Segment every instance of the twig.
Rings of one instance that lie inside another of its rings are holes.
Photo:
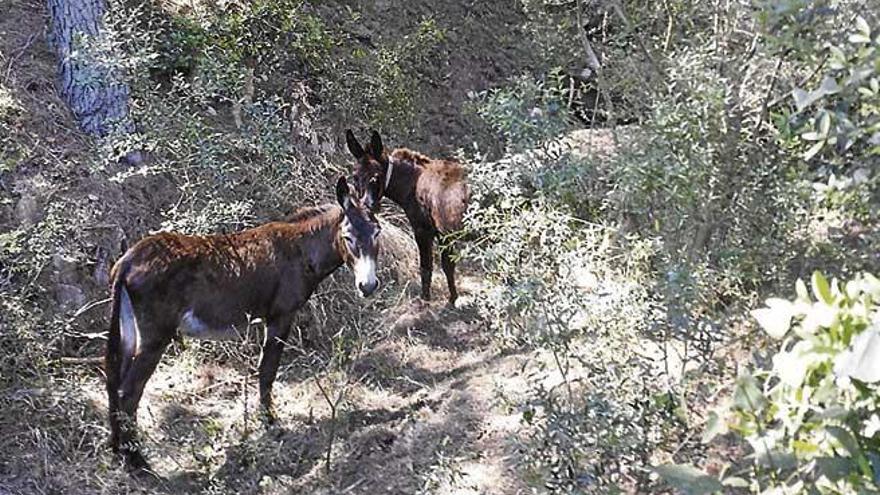
[[[666,33],[663,47],[663,51],[666,52],[668,51],[670,42],[671,42],[672,29],[674,21],[674,17],[673,16],[667,0],[664,0],[663,3],[667,11],[668,21]]]
[[[36,38],[38,36],[38,32],[33,34],[31,34],[23,46],[19,50],[16,54],[11,57],[7,66],[6,71],[4,77],[4,84],[9,80],[13,65],[21,58]]]
[[[769,102],[776,85],[779,73],[784,60],[784,52],[777,61],[771,77],[771,81],[764,99],[762,103],[761,111],[755,127],[755,134],[756,134],[767,117],[769,108]]]
[[[596,73],[600,68],[600,63],[591,45],[585,30],[582,18],[582,0],[577,0],[576,5],[576,14],[577,30],[585,51],[587,67]]]
[[[360,485],[365,481],[365,478],[362,478],[350,485],[341,492],[342,494],[349,493]]]
[[[315,382],[325,400],[330,408],[331,415],[330,422],[330,434],[326,451],[325,460],[325,469],[327,474],[329,474],[331,469],[331,460],[333,443],[335,439],[336,429],[336,422],[337,408],[344,395],[345,391],[344,386],[334,402],[322,385],[320,380],[316,375]]]
[[[86,304],[80,308],[74,313],[73,318],[77,318],[86,312],[98,306],[111,302],[113,298],[106,298],[99,300],[93,301]]]
[[[798,82],[796,86],[802,86],[808,82],[813,79],[824,66],[826,62],[829,57],[829,53],[826,53],[811,73],[803,78]],[[789,93],[784,93],[773,100],[767,105],[767,109],[773,108],[781,102],[789,97]]]
[[[636,39],[639,46],[654,71],[663,79],[665,79],[665,75],[659,68],[655,60],[645,45],[641,37],[640,37],[634,32],[634,28],[631,22],[626,15],[621,5],[616,0],[611,3],[612,8],[617,16],[622,20],[629,33]]]
[[[89,357],[72,357],[64,356],[59,358],[59,362],[63,364],[76,365],[82,365],[103,364],[103,358],[95,356]]]

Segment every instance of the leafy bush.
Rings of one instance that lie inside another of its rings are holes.
[[[699,1],[664,2],[663,8],[649,8],[645,2],[631,1],[590,12],[585,28],[601,59],[603,73],[592,82],[602,93],[625,87],[626,96],[597,101],[640,122],[635,128],[613,130],[615,152],[609,157],[583,159],[547,145],[569,128],[569,70],[511,80],[510,86],[475,95],[474,108],[515,156],[472,166],[475,203],[469,217],[480,238],[466,253],[487,273],[487,291],[480,299],[480,309],[503,339],[552,351],[564,381],[567,367],[583,351],[583,337],[601,328],[613,327],[619,336],[642,332],[664,339],[664,347],[676,341],[696,344],[700,367],[712,367],[716,343],[739,331],[736,315],[766,292],[824,261],[840,273],[862,266],[858,252],[815,233],[834,218],[872,218],[876,196],[873,173],[859,162],[870,163],[872,154],[864,128],[858,141],[835,157],[830,148],[812,159],[824,161],[817,167],[804,162],[804,134],[821,123],[802,114],[822,104],[858,126],[873,126],[869,75],[861,82],[851,75],[875,67],[873,39],[861,20],[854,39],[838,32],[842,20],[856,18],[854,5],[801,2],[763,2],[750,11],[737,3],[709,10]],[[613,444],[587,444],[589,430],[581,399],[535,392],[542,411],[533,448],[553,461],[535,461],[546,487],[557,491],[587,489],[583,483],[593,464],[582,462],[595,447],[615,452]],[[701,397],[684,373],[675,380],[650,382],[642,393],[676,398],[670,408],[685,410],[694,397]],[[856,81],[856,86],[817,98],[808,109],[788,88],[806,84],[827,68],[840,86]],[[692,468],[669,468],[665,474],[708,492],[742,485],[743,479],[729,479],[727,485]],[[615,398],[608,401],[612,417],[641,421],[653,414],[650,407],[618,408]],[[578,273],[596,275],[602,296],[580,291]],[[569,12],[583,3],[530,2],[530,7]],[[618,356],[604,355],[592,358],[617,365]],[[841,56],[826,44],[848,43]],[[631,370],[640,366],[636,358],[617,369]],[[687,454],[700,459],[699,446]],[[615,258],[631,249],[632,258]],[[521,152],[541,145],[541,152]],[[639,291],[627,284],[637,280]]]
[[[744,485],[757,493],[861,493],[877,491],[880,478],[880,364],[880,280],[869,274],[861,275],[846,283],[829,282],[817,271],[812,278],[812,297],[802,280],[797,283],[797,297],[793,300],[769,298],[766,307],[751,312],[767,334],[781,342],[780,349],[770,357],[771,367],[741,374],[737,380],[733,397],[717,411],[710,414],[704,441],[729,431],[745,439],[751,447],[753,466],[747,482],[741,478],[728,479],[726,484]]]
[[[569,94],[562,71],[556,68],[539,81],[526,75],[514,78],[508,86],[473,94],[470,110],[475,112],[506,144],[509,152],[519,152],[530,149],[559,135],[568,128],[569,108],[566,102]]]
[[[807,147],[804,157],[807,161],[819,155],[835,164],[844,164],[850,162],[852,156],[870,156],[880,154],[880,48],[880,37],[874,33],[865,18],[857,15],[854,27],[845,39],[833,38],[822,50],[826,56],[819,68],[823,69],[821,82],[811,90],[797,85],[792,92],[795,110],[787,122]]]

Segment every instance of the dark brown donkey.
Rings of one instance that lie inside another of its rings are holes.
[[[301,209],[284,222],[275,222],[229,235],[195,236],[167,233],[146,237],[126,252],[112,269],[112,315],[106,357],[112,448],[122,454],[131,470],[148,467],[137,446],[135,435],[136,410],[144,388],[168,344],[178,335],[197,338],[218,339],[236,337],[236,327],[246,323],[247,315],[263,318],[267,325],[259,371],[260,399],[269,419],[273,420],[271,390],[294,312],[303,306],[320,282],[344,263],[353,269],[357,288],[363,296],[371,295],[379,285],[376,276],[377,238],[380,228],[372,212],[350,193],[347,181],[341,176],[336,191],[339,203]]]
[[[455,283],[455,244],[452,238],[463,228],[463,217],[468,205],[469,193],[465,180],[463,169],[457,162],[432,159],[406,148],[395,149],[390,155],[386,154],[379,134],[373,130],[369,146],[364,149],[350,130],[346,130],[346,138],[348,149],[356,159],[354,170],[355,187],[365,206],[374,211],[378,209],[382,196],[386,196],[402,207],[413,229],[420,256],[421,295],[424,300],[430,299],[430,290],[433,262],[433,242],[436,237],[440,242],[441,266],[445,274],[449,290],[449,304],[454,305],[457,295]]]

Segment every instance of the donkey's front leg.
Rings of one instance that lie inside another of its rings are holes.
[[[271,318],[267,324],[266,337],[262,352],[262,357],[259,367],[260,399],[268,423],[275,423],[276,417],[272,402],[272,387],[275,380],[284,346],[290,332],[291,317],[289,316]]]
[[[422,230],[415,231],[415,238],[419,249],[421,284],[421,298],[426,301],[430,300],[430,296],[433,262],[433,234]]]

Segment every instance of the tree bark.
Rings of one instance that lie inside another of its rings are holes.
[[[47,0],[51,19],[50,41],[57,55],[61,95],[73,113],[80,126],[85,132],[100,136],[119,131],[128,133],[134,131],[134,126],[129,116],[129,88],[123,81],[117,80],[108,68],[102,66],[100,62],[81,55],[83,47],[82,39],[100,39],[103,17],[107,7],[105,0]]]

